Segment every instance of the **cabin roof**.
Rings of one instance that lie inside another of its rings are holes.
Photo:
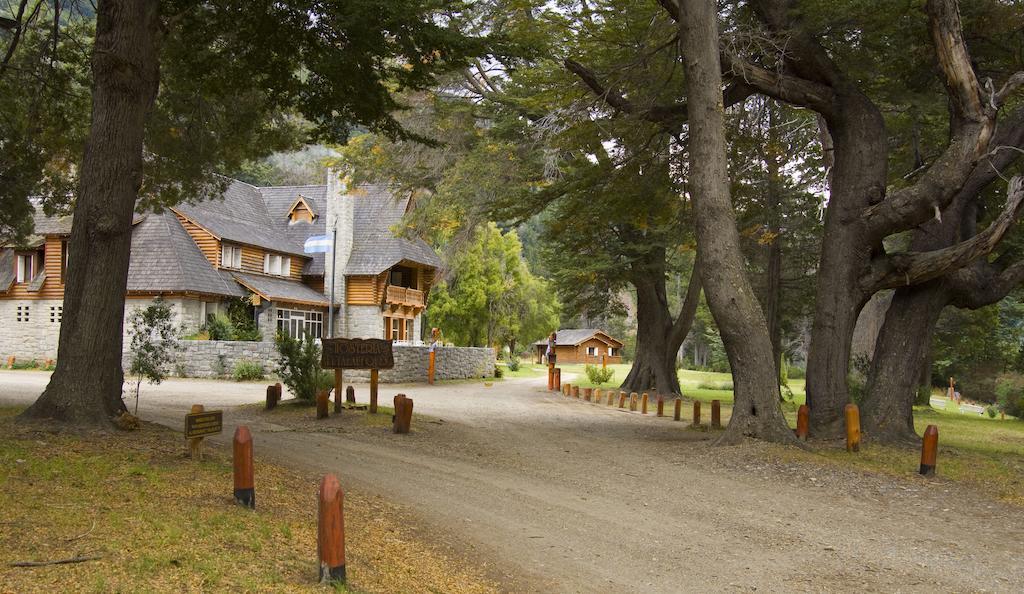
[[[327,296],[298,281],[238,272],[234,271],[223,271],[231,276],[240,284],[265,299],[273,301],[282,301],[321,306],[327,307],[329,303]]]
[[[15,253],[12,248],[0,248],[0,292],[5,292],[9,290],[13,283],[16,277],[14,267],[14,259]]]
[[[395,196],[384,184],[364,184],[350,192],[354,200],[354,219],[353,248],[344,272],[349,275],[376,275],[405,260],[437,268],[441,263],[436,253],[421,238],[406,238],[396,236],[392,228],[401,223],[409,203],[409,196]]]
[[[603,342],[617,348],[621,348],[623,343],[600,329],[560,329],[556,331],[556,344],[559,346],[573,346],[578,345],[593,337],[597,338]],[[547,338],[534,343],[534,346],[547,345]]]

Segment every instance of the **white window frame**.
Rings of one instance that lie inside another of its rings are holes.
[[[598,347],[597,347],[590,346],[586,347],[586,352],[587,356],[594,356],[596,357],[598,353]]]
[[[615,348],[610,346],[608,348],[608,356],[615,356]]]
[[[37,261],[38,259],[36,253],[24,253],[17,254],[16,263],[16,283],[29,283],[35,278],[38,266]]]
[[[222,243],[221,248],[222,253],[221,262],[221,266],[225,268],[240,269],[242,268],[241,259],[241,246],[232,244]]]
[[[323,323],[324,313],[320,311],[279,309],[276,315],[276,327],[278,331],[284,331],[289,337],[300,339],[307,333],[311,333],[313,337],[318,339],[323,337]]]
[[[290,276],[291,261],[289,256],[283,256],[278,254],[266,253],[264,259],[264,273],[269,275],[284,276]]]

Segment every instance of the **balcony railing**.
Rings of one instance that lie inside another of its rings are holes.
[[[424,293],[420,290],[398,286],[388,285],[386,289],[386,302],[390,304],[418,307],[424,307],[425,303]]]

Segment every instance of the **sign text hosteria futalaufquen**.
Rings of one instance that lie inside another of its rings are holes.
[[[322,340],[322,355],[321,366],[326,369],[390,369],[394,367],[394,360],[391,341],[382,339],[356,339],[337,338]]]

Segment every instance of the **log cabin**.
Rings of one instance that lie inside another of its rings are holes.
[[[556,331],[556,359],[558,364],[580,363],[587,364],[599,364],[604,361],[610,364],[622,363],[622,349],[623,343],[599,329],[562,329]],[[536,363],[546,363],[545,355],[547,347],[547,338],[534,343],[534,358]]]
[[[399,227],[409,205],[408,196],[396,196],[388,186],[371,184],[349,187],[330,170],[325,185],[258,187],[235,180],[226,180],[222,192],[193,204],[184,203],[161,212],[134,216],[124,317],[160,296],[172,306],[176,323],[185,335],[196,331],[233,301],[245,303],[264,340],[270,341],[278,331],[297,337],[307,332],[318,338],[327,336],[329,305],[335,303],[334,336],[387,339],[411,343],[420,343],[422,314],[440,259],[422,239],[399,237],[393,230]],[[63,312],[64,280],[69,266],[74,267],[74,254],[68,250],[72,216],[49,217],[37,211],[34,235],[20,245],[0,245],[0,355],[32,359],[55,358]],[[329,253],[304,254],[304,240],[336,229],[336,244]]]

